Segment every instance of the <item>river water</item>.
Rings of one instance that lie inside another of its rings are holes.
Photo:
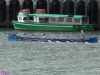
[[[30,34],[34,33],[37,35],[43,34],[44,33],[48,35],[49,35],[53,34],[57,36],[61,34],[64,36],[68,36],[66,35],[71,34],[74,36],[79,37],[77,38],[81,37],[80,34],[80,32],[41,32],[25,31],[21,31],[10,29],[0,29],[0,72],[5,71],[9,72],[9,75],[100,75],[100,43],[91,43],[93,44],[85,43],[61,43],[53,42],[55,43],[47,42],[30,42],[12,41],[8,41],[7,38],[7,34],[9,33],[13,33],[17,32],[21,35],[24,33]],[[100,34],[99,36],[100,31],[85,31],[86,36],[89,37],[93,37],[98,36],[96,37],[100,38]]]

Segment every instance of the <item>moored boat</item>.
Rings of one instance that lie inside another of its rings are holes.
[[[82,42],[86,43],[84,42],[93,43],[98,43],[98,38],[96,37],[89,38],[83,39],[75,39],[61,38],[49,38],[35,37],[36,38],[28,37],[24,37],[14,34],[8,34],[8,41],[27,41],[40,42]]]
[[[89,20],[88,16],[84,15],[70,15],[56,14],[32,14],[20,12],[17,16],[18,17],[18,21],[12,20],[12,23],[15,29],[27,30],[40,31],[76,31],[85,30],[83,31],[88,30],[94,30],[94,24],[89,24]],[[33,20],[30,20],[30,17],[33,17]]]

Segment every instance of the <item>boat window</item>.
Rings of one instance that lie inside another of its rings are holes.
[[[47,23],[48,23],[48,18],[46,18],[48,17],[44,18],[44,22]]]
[[[82,22],[87,22],[87,17],[83,17],[82,20]]]
[[[50,17],[50,21],[55,22],[56,20],[56,18]]]
[[[39,18],[39,20],[43,20],[43,18]]]
[[[61,18],[58,18],[58,22],[64,22],[64,18],[63,17],[59,17]]]
[[[67,18],[66,21],[68,22],[72,22],[72,18]]]
[[[42,23],[44,22],[44,18],[39,18],[39,22]]]
[[[24,16],[23,20],[27,20],[26,16],[25,18]]]
[[[19,17],[19,20],[22,20],[22,17]]]
[[[75,23],[80,23],[80,19],[76,18],[74,19]]]

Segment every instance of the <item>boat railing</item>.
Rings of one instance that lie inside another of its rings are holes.
[[[82,18],[78,18],[68,17],[64,18],[66,17],[35,17],[34,22],[36,23],[40,22],[38,23],[44,23],[57,24],[61,24],[72,25],[76,25],[89,24],[87,23],[89,22],[85,21],[86,22],[82,21]]]
[[[89,22],[88,17],[84,16],[86,17],[82,16],[75,16],[77,15],[73,16],[69,16],[65,15],[66,16],[62,15],[53,15],[55,14],[51,15],[43,14],[45,15],[41,14],[36,15],[38,14],[34,15],[30,14],[31,15],[21,16],[23,15],[18,15],[18,20],[19,22],[30,23],[30,21],[29,17],[32,16],[33,16],[34,23],[45,23],[56,24],[60,24],[73,25],[78,25],[89,24]]]

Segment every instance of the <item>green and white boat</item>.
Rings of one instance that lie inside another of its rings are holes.
[[[70,15],[56,14],[26,14],[28,15],[21,13],[20,13],[16,16],[18,17],[18,21],[12,20],[13,25],[15,29],[27,30],[40,31],[77,31],[82,30],[86,31],[84,30],[90,30],[88,31],[93,30],[94,30],[94,24],[89,24],[89,20],[88,16],[78,15]],[[33,20],[28,19],[31,17],[33,17]]]

